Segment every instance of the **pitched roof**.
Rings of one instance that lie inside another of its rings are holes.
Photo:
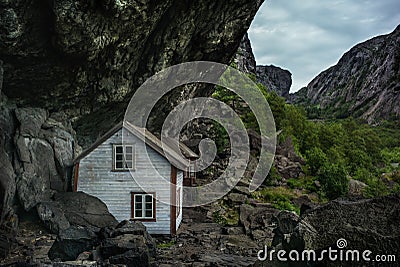
[[[170,159],[172,165],[182,170],[186,169],[187,165],[185,161],[181,159],[179,151],[176,151],[171,144],[173,142],[168,139],[164,140],[164,145],[161,140],[145,128],[140,128],[128,122],[120,122],[111,129],[101,137],[88,148],[81,153],[74,161],[74,163],[78,162],[92,152],[96,148],[103,143],[118,131],[124,127],[128,131],[143,141],[148,145],[164,157]],[[180,142],[179,146],[182,153],[185,157],[193,159],[200,157],[184,144]]]

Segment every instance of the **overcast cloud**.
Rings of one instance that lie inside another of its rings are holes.
[[[322,71],[335,64],[343,54],[356,44],[378,35],[385,34],[393,31],[400,22],[400,0],[330,0],[267,0],[259,10],[249,30],[249,35],[258,66],[272,64],[289,70],[292,74],[293,82],[291,92],[296,91],[305,86],[317,75]]]

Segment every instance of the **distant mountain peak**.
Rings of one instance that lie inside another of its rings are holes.
[[[257,82],[258,82],[266,86],[269,90],[274,91],[279,95],[288,99],[289,95],[289,91],[292,84],[292,75],[289,71],[273,65],[264,65],[266,66],[257,65],[256,70]]]
[[[338,118],[351,116],[364,119],[370,123],[375,123],[381,120],[400,119],[400,24],[393,32],[385,35],[378,36],[356,45],[344,54],[336,65],[322,72],[309,83],[305,90],[300,93],[294,94],[291,98],[293,102],[316,106],[320,107],[323,114]]]
[[[257,65],[252,49],[250,41],[247,32],[243,37],[235,57],[234,62],[239,70],[243,72],[255,75],[257,81],[267,87],[268,90],[275,91],[279,95],[286,98],[289,97],[289,91],[292,84],[292,74],[288,71],[276,66],[270,65]]]

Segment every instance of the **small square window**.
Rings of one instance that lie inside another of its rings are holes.
[[[113,169],[117,171],[122,171],[129,170],[134,168],[134,149],[133,145],[114,145],[113,154]]]
[[[132,213],[133,215],[133,219],[143,220],[154,219],[155,219],[155,213],[154,215],[155,207],[155,202],[154,193],[132,193],[133,197],[133,204],[132,202],[133,209]]]

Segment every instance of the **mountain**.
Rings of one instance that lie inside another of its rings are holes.
[[[274,91],[279,95],[286,98],[289,97],[289,92],[292,82],[291,78],[292,74],[287,70],[271,65],[265,66],[257,65],[250,41],[247,32],[243,37],[237,52],[234,59],[234,63],[236,64],[238,69],[242,72],[252,74],[256,76],[256,81],[266,86],[269,90]]]
[[[257,81],[258,82],[266,86],[269,90],[274,91],[279,95],[285,98],[289,98],[289,92],[292,82],[292,75],[289,71],[276,66],[271,65],[267,66],[263,66],[257,65],[256,69],[256,73]]]
[[[400,25],[392,33],[376,37],[356,45],[343,55],[337,64],[322,72],[308,84],[308,86],[291,96],[292,102],[305,105],[309,108],[318,109],[318,112],[324,116],[340,118],[349,116],[361,118],[372,124],[383,120],[400,119]]]

